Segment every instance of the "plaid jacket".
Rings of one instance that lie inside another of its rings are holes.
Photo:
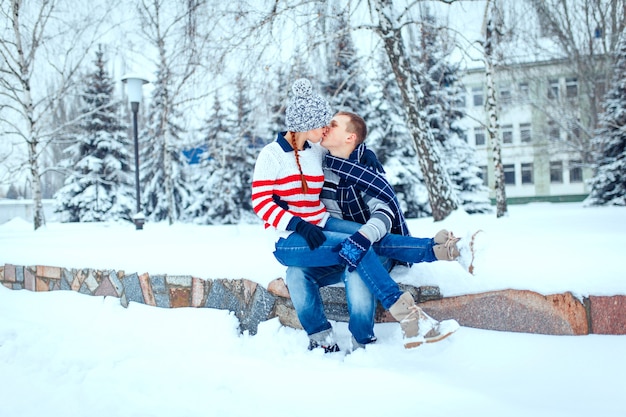
[[[325,155],[325,166],[338,175],[341,179],[337,187],[336,196],[344,218],[361,224],[366,223],[371,214],[368,207],[363,198],[361,192],[387,203],[391,209],[392,224],[391,233],[409,236],[410,234],[405,219],[394,191],[392,187],[383,175],[367,168],[359,162],[365,150],[365,144],[360,144],[347,159],[338,158],[329,154]]]

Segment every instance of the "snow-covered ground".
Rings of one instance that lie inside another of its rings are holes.
[[[117,299],[87,296],[72,292],[37,293],[0,288],[0,416],[170,416],[392,416],[396,415],[451,416],[626,416],[626,360],[626,336],[550,336],[488,331],[464,327],[444,341],[410,350],[403,349],[398,324],[377,324],[378,343],[346,355],[350,337],[345,323],[335,323],[343,352],[328,355],[306,351],[307,337],[303,331],[282,327],[276,319],[262,323],[256,336],[238,335],[236,317],[226,311],[206,309],[161,309],[133,303],[125,310]],[[626,245],[626,208],[584,208],[579,204],[534,204],[509,207],[510,216],[454,214],[441,224],[424,218],[408,222],[414,236],[431,236],[444,226],[463,236],[480,228],[475,276],[468,274],[456,263],[422,264],[396,274],[398,280],[416,285],[436,284],[448,296],[509,288],[526,289],[548,294],[570,291],[578,296],[626,294],[622,253]],[[265,286],[285,270],[274,259],[262,225],[214,226],[147,224],[142,232],[127,224],[50,224],[35,232],[29,223],[16,219],[0,226],[0,264],[103,268],[153,274],[192,275],[204,278],[249,278]]]

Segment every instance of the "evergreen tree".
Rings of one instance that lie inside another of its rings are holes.
[[[598,149],[597,162],[597,168],[594,176],[590,181],[591,191],[584,204],[589,205],[611,205],[626,206],[626,37],[623,33],[615,53],[616,53],[616,63],[611,88],[606,94],[603,112],[600,119],[600,126],[594,139],[594,146]]]
[[[350,23],[347,16],[347,11],[344,7],[341,11],[336,11],[336,19],[332,19],[330,25],[330,33],[335,35],[329,46],[327,68],[327,81],[322,84],[322,91],[328,99],[331,106],[335,111],[344,110],[356,113],[364,117],[364,113],[370,104],[366,92],[369,83],[365,79],[363,72],[363,67],[358,56],[350,30]]]
[[[198,186],[195,194],[195,200],[189,208],[193,221],[198,224],[219,224],[224,220],[228,223],[237,223],[231,221],[230,214],[238,212],[239,208],[230,206],[224,202],[218,192],[224,173],[222,168],[225,164],[226,156],[226,145],[232,141],[233,121],[229,115],[233,113],[226,112],[222,107],[219,91],[216,91],[213,103],[213,111],[206,120],[203,130],[204,134],[204,145],[206,149],[192,182]]]
[[[459,64],[452,64],[448,58],[451,49],[447,46],[438,29],[436,19],[426,10],[423,19],[422,29],[419,35],[420,48],[414,58],[418,62],[417,69],[422,72],[425,111],[428,123],[434,137],[441,147],[442,159],[458,198],[459,207],[470,213],[482,213],[491,211],[488,189],[484,186],[473,147],[464,140],[464,132],[457,124],[464,115],[457,103],[463,92],[459,85]]]
[[[430,208],[427,190],[423,183],[421,170],[417,162],[416,152],[411,135],[407,127],[399,91],[393,74],[389,68],[386,56],[382,56],[379,62],[380,69],[377,73],[381,75],[377,82],[380,92],[373,102],[370,111],[366,112],[365,119],[367,123],[369,132],[367,142],[368,147],[375,151],[385,168],[387,178],[394,188],[404,214],[408,218],[428,217],[432,214]]]
[[[208,120],[205,128],[208,151],[207,159],[203,162],[201,170],[203,179],[198,192],[199,197],[192,207],[195,222],[203,224],[234,224],[256,220],[251,204],[251,182],[257,150],[254,144],[258,142],[260,147],[265,141],[258,141],[253,128],[255,124],[252,118],[252,107],[243,78],[239,74],[235,86],[235,93],[227,110],[222,109],[221,102],[217,94],[214,102],[213,113]],[[205,176],[206,171],[211,174]]]
[[[170,225],[176,220],[184,219],[185,211],[190,202],[190,186],[186,177],[188,172],[186,168],[187,163],[182,152],[183,147],[182,138],[183,130],[180,125],[180,114],[173,102],[171,92],[171,73],[163,63],[158,70],[148,114],[146,127],[140,137],[142,144],[140,163],[141,186],[143,187],[142,201],[144,214],[153,221],[161,221],[167,219]]]
[[[121,124],[117,113],[118,103],[113,99],[114,85],[105,68],[106,64],[101,47],[96,54],[95,66],[96,70],[87,77],[87,84],[82,98],[84,105],[83,112],[85,116],[73,144],[65,150],[70,155],[63,163],[71,172],[64,185],[55,195],[56,203],[56,211],[60,213],[62,221],[77,222],[103,221],[121,219],[130,220],[135,202],[132,183],[131,146],[125,131],[126,127]]]
[[[270,106],[270,119],[268,136],[268,140],[272,140],[277,133],[286,129],[285,124],[285,112],[290,90],[290,85],[282,66],[279,66],[277,71],[275,84],[276,86],[273,90],[271,96],[274,97]]]
[[[422,30],[418,33],[412,32],[413,43],[416,47],[410,57],[413,63],[412,68],[420,73],[425,118],[441,154],[441,158],[458,199],[459,207],[470,213],[489,212],[491,208],[487,189],[483,184],[473,148],[463,139],[464,135],[457,123],[464,115],[456,105],[462,92],[458,84],[459,74],[458,66],[451,64],[447,58],[449,50],[436,27],[436,22],[433,16],[426,12],[423,18]],[[416,153],[405,120],[397,115],[402,115],[402,102],[395,78],[391,72],[384,58],[381,63],[382,102],[377,105],[377,114],[372,117],[373,123],[369,123],[379,137],[375,141],[378,153],[399,196],[407,217],[417,217],[430,216],[432,212],[422,174],[416,162]]]

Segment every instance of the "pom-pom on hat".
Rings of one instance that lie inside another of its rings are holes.
[[[307,79],[302,78],[295,81],[292,87],[293,97],[289,103],[286,110],[286,127],[288,131],[299,132],[303,132],[323,127],[329,124],[332,117],[331,110],[329,103],[319,95],[313,93],[311,82]]]

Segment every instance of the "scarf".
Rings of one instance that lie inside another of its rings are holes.
[[[339,158],[328,154],[324,157],[326,166],[341,178],[337,188],[337,201],[342,211],[344,219],[363,224],[370,218],[369,208],[362,198],[361,192],[378,199],[389,205],[394,215],[391,233],[411,236],[393,188],[382,174],[369,169],[358,162],[366,149],[364,144],[360,144],[351,154],[348,159]]]

